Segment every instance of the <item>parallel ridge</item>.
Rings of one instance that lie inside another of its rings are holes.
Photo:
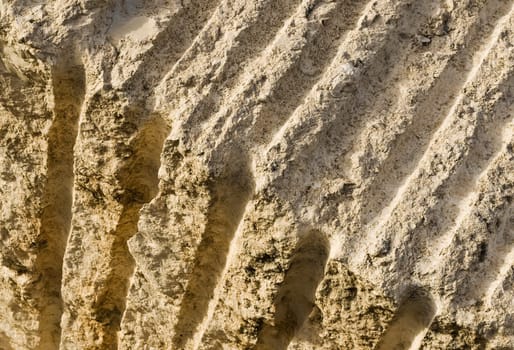
[[[282,24],[283,17],[289,12],[289,8],[294,2],[281,2],[279,6],[270,1],[258,3],[258,12],[251,7],[231,8],[226,1],[219,6],[219,12],[214,15],[189,49],[168,74],[158,89],[168,90],[165,95],[177,90],[184,89],[184,82],[188,80],[192,70],[185,69],[191,66],[196,70],[205,67],[213,72],[208,78],[220,84],[210,84],[202,96],[182,101],[172,100],[165,103],[171,106],[176,105],[183,110],[192,110],[190,116],[196,121],[202,120],[203,113],[207,113],[215,101],[211,97],[222,93],[224,89],[230,89],[235,74],[229,71],[232,65],[240,65],[260,47],[248,40],[240,41],[256,34],[265,38],[273,34],[273,27]],[[228,203],[224,203],[227,193],[237,196],[231,189],[238,182],[242,182],[241,174],[228,176],[222,183],[213,184],[212,188],[222,188],[214,191],[219,208],[214,204],[208,215],[207,230],[199,247],[198,258],[193,269],[193,274],[180,308],[177,312],[178,319],[173,344],[180,349],[189,338],[188,334],[195,329],[195,325],[203,316],[203,309],[208,301],[210,280],[216,277],[216,268],[224,258],[226,242],[230,242],[230,228],[238,223],[227,223],[225,216],[232,215],[234,211],[244,210],[244,204],[234,203],[229,198]],[[212,48],[212,39],[208,34],[213,32],[220,34],[222,30],[226,31],[226,36],[221,39],[222,43]],[[229,21],[230,26],[220,28],[218,19],[227,15],[236,17],[234,22]],[[219,65],[212,67],[212,57],[224,57],[228,57]],[[278,15],[268,18],[263,13],[272,9],[278,10]],[[232,189],[236,191],[246,191],[251,184]],[[209,253],[211,243],[217,247],[213,254]],[[213,49],[205,51],[206,47]]]
[[[459,93],[464,86],[470,85],[476,80],[482,80],[496,70],[497,71],[495,67],[488,69],[484,72],[480,72],[479,68],[488,55],[492,57],[497,54],[490,54],[491,49],[499,39],[499,35],[502,33],[502,29],[506,26],[505,22],[509,15],[502,18],[503,15],[510,10],[511,4],[507,2],[489,2],[480,14],[475,14],[476,20],[471,23],[471,27],[467,29],[467,37],[463,40],[472,42],[468,47],[474,51],[479,51],[474,57],[468,53],[457,53],[440,73],[441,79],[437,80],[433,86],[434,94],[427,99],[427,105],[434,102],[437,96],[443,96],[447,95],[452,96],[452,93],[448,94],[443,88],[450,82],[447,78],[448,74],[458,74],[453,66],[454,62],[465,63],[466,66],[472,66],[471,70],[464,77],[466,78],[451,87],[453,94]],[[472,128],[480,131],[483,127],[492,131],[483,137],[479,136],[479,142],[485,145],[492,143],[494,148],[503,145],[503,141],[497,142],[491,132],[497,128],[501,128],[506,124],[501,123],[497,124],[488,125],[489,121],[482,122],[481,118],[477,118],[478,123]],[[449,99],[447,113],[442,113],[443,116],[447,115],[453,115],[464,107],[458,107],[459,102],[463,97],[459,94],[456,101]],[[479,22],[475,22],[482,17],[487,18],[491,17],[499,22],[482,30],[480,26]],[[477,171],[480,172],[483,167],[486,167],[490,160],[490,155],[478,155],[478,164]],[[297,134],[295,137],[287,135],[288,131],[284,128],[275,139],[282,141],[286,136],[295,142],[302,139]],[[301,129],[301,133],[305,133],[305,129],[310,128],[311,130],[317,127],[314,121],[314,128],[305,123]],[[414,129],[414,134],[417,129],[425,131],[425,127],[419,126],[422,124],[415,124]],[[452,167],[458,165],[458,160],[449,159],[449,163]],[[416,112],[415,123],[418,123],[421,118],[420,112]],[[500,84],[499,91],[500,95],[504,86],[501,82],[503,78],[499,78]],[[473,152],[481,152],[476,150],[481,149],[479,144],[475,150],[470,152],[473,158]],[[472,176],[467,181],[471,187],[474,177]],[[317,103],[315,107],[319,113],[321,103]],[[313,137],[308,141],[317,142],[317,138]],[[434,142],[434,139],[429,138],[425,140],[430,144],[430,141]],[[228,129],[224,129],[227,135],[232,134]],[[389,221],[389,214],[382,216]],[[399,242],[398,239],[392,246],[398,246]],[[433,133],[438,125],[437,123],[434,123]],[[414,173],[419,170],[415,167],[412,171]],[[232,125],[237,124],[228,122],[224,124]],[[296,109],[295,115],[301,115]],[[236,114],[237,118],[241,118],[241,114]],[[287,181],[291,181],[291,177],[286,177]],[[300,173],[300,176],[307,176],[309,175]],[[498,120],[506,120],[500,116]],[[448,120],[445,125],[443,122],[444,127],[448,126]],[[453,169],[448,169],[449,173],[452,173]],[[273,149],[273,144],[267,149]],[[310,146],[314,147],[311,143],[306,143]],[[306,155],[303,159],[310,159]],[[392,208],[391,211],[396,207],[396,203]],[[423,153],[420,153],[420,158],[422,158]],[[470,162],[476,163],[476,161],[470,160]],[[483,51],[478,48],[484,47]],[[285,153],[283,148],[279,149]],[[391,80],[394,81],[394,74]],[[429,154],[424,157],[431,157]],[[500,68],[502,63],[498,63]],[[480,73],[480,78],[476,75]],[[307,105],[307,101],[302,107]],[[477,101],[482,100],[478,97]],[[301,120],[302,117],[296,117]],[[426,133],[430,136],[432,133]],[[472,130],[465,131],[468,133]],[[312,136],[307,133],[308,137]],[[278,164],[282,163],[279,160]],[[319,174],[314,175],[319,177]],[[397,202],[393,200],[392,203]],[[510,84],[509,82],[504,84]],[[286,147],[290,147],[288,144]],[[394,151],[394,147],[391,149]],[[454,84],[453,80],[451,83]]]
[[[502,330],[495,326],[499,323],[508,324],[509,312],[501,312],[512,303],[512,285],[511,281],[514,263],[512,252],[514,237],[511,226],[513,215],[512,199],[514,182],[511,175],[513,171],[512,153],[508,150],[513,145],[511,124],[509,138],[504,148],[495,158],[478,182],[476,195],[469,205],[467,218],[449,232],[449,239],[443,250],[435,250],[439,254],[437,274],[440,279],[440,285],[434,286],[447,296],[444,301],[448,308],[449,313],[456,309],[470,308],[482,318],[484,326],[490,329],[491,336],[484,342],[491,341],[489,345],[510,346],[512,339],[508,326]],[[456,345],[453,338],[439,339],[438,347],[450,347]],[[460,326],[475,330],[476,324],[471,320],[463,320]],[[471,249],[461,249],[463,241],[470,242]],[[457,346],[473,346],[465,341]],[[457,283],[449,283],[450,280]]]
[[[304,97],[318,84],[320,79],[339,54],[348,33],[355,25],[367,2],[360,0],[351,0],[333,3],[304,1],[298,8],[295,14],[288,20],[269,46],[253,61],[248,70],[252,75],[247,74],[239,84],[239,88],[231,97],[227,106],[234,106],[221,111],[213,117],[212,128],[223,142],[217,141],[221,146],[231,140],[236,128],[246,130],[243,136],[249,144],[265,145],[270,141],[272,136],[287,120],[297,107],[303,104]]]
[[[512,11],[499,21],[498,27],[491,35],[484,52],[479,52],[481,59],[477,61],[480,66],[472,68],[465,92],[457,97],[445,120],[430,141],[430,147],[427,149],[417,167],[398,191],[396,195],[378,221],[370,226],[367,238],[371,240],[378,238],[392,247],[400,247],[412,234],[416,233],[416,228],[425,217],[425,212],[430,207],[429,198],[437,195],[437,191],[451,178],[469,153],[468,143],[473,141],[475,130],[478,136],[482,132],[481,127],[487,129],[501,127],[509,116],[499,114],[498,118],[481,116],[480,111],[472,112],[481,101],[488,101],[487,97],[496,92],[500,96],[511,88],[512,83],[508,71],[506,73],[502,62],[495,58],[504,51],[504,46],[500,43],[496,44],[502,28],[508,28],[508,20],[511,15]],[[476,86],[475,80],[486,80],[495,77],[491,80],[500,84],[491,88]],[[410,256],[410,249],[399,251],[400,256],[396,256],[398,266],[408,266],[408,262],[401,260],[401,255]],[[488,139],[486,133],[484,144],[487,148],[492,143],[500,146],[501,142],[495,142],[496,135],[491,131]],[[376,251],[371,253],[379,255],[388,253],[388,251]],[[489,58],[491,63],[484,66],[482,63]],[[497,124],[487,125],[488,120],[493,122],[497,119]],[[431,174],[437,174],[437,178],[427,178]],[[401,229],[396,224],[401,221],[404,225]],[[489,157],[480,163],[485,166]],[[422,235],[413,242],[425,239]],[[481,145],[477,145],[477,152],[480,152]],[[475,159],[472,164],[477,165]],[[487,110],[481,113],[486,114]]]
[[[168,25],[164,30],[160,31],[152,41],[152,46],[140,59],[137,68],[122,85],[123,91],[129,93],[145,91],[152,94],[161,80],[183,56],[186,51],[192,46],[216,8],[220,5],[220,0],[215,0],[203,1],[193,0],[178,8],[167,21]],[[148,75],[148,67],[150,64],[153,68],[152,73]],[[136,100],[142,96],[133,95],[132,98]]]
[[[501,155],[508,140],[509,132],[512,132],[512,109],[505,105],[511,104],[510,100],[514,86],[514,78],[512,77],[499,87],[510,89],[509,93],[504,92],[500,96],[501,100],[496,102],[490,112],[477,112],[476,117],[477,121],[468,150],[466,150],[462,164],[458,164],[455,172],[440,189],[435,192],[440,193],[444,200],[440,201],[426,216],[427,226],[434,222],[432,218],[443,217],[437,227],[439,231],[445,233],[442,237],[437,237],[431,242],[422,241],[427,245],[431,245],[433,251],[441,251],[447,244],[454,230],[458,230],[464,219],[470,215],[469,211],[479,193],[484,191],[480,186],[480,181],[485,179],[488,171],[495,161]],[[426,237],[430,237],[427,227],[421,227],[417,234]]]
[[[511,252],[514,241],[512,230],[509,224],[512,220],[513,211],[512,198],[514,194],[512,157],[507,149],[513,145],[512,133],[514,124],[507,128],[510,132],[503,148],[496,156],[479,180],[475,189],[475,193],[466,208],[468,219],[460,222],[448,233],[449,237],[445,238],[447,244],[441,252],[443,264],[457,267],[450,271],[446,271],[443,281],[458,277],[458,282],[450,302],[457,306],[465,300],[484,300],[490,304],[491,300],[487,296],[492,294],[497,278],[501,279],[507,272],[508,266],[512,267],[514,263]],[[468,251],[458,250],[456,248],[462,240],[474,241],[473,248]],[[479,280],[470,277],[475,274],[481,275]],[[487,216],[486,221],[476,219]],[[478,195],[479,190],[483,195]],[[440,268],[439,272],[445,270]],[[455,263],[461,261],[465,263]]]
[[[481,50],[477,53],[466,79],[463,90],[453,102],[444,122],[431,139],[428,148],[392,201],[368,234],[368,241],[379,235],[387,243],[374,252],[379,256],[394,252],[391,263],[396,273],[387,281],[387,285],[397,285],[404,272],[426,274],[436,270],[443,282],[438,288],[451,296],[451,303],[464,304],[471,300],[489,299],[498,282],[494,279],[504,277],[514,261],[509,261],[509,248],[514,243],[503,225],[513,216],[509,204],[513,177],[502,173],[512,174],[512,167],[508,160],[510,138],[512,134],[512,96],[514,85],[511,67],[514,59],[505,39],[511,32],[513,17],[512,3],[500,3],[496,16],[497,20]],[[492,221],[487,226],[488,238],[481,238],[485,233],[475,219],[482,217]],[[468,252],[459,248],[463,240],[476,242],[476,249]],[[475,285],[477,275],[485,276],[483,286]],[[494,188],[502,188],[502,193],[487,195],[495,192]],[[452,280],[461,281],[450,289]],[[444,234],[438,239],[434,229]],[[426,176],[431,176],[431,181],[426,183]],[[503,165],[495,164],[503,160]],[[415,263],[422,256],[421,262]],[[469,262],[462,266],[462,261]]]
[[[309,1],[299,6],[297,12],[293,17],[297,22],[293,24],[284,26],[269,48],[267,48],[260,58],[257,59],[253,66],[257,67],[269,53],[275,50],[279,50],[282,54],[279,56],[274,65],[270,63],[268,66],[270,71],[270,76],[276,76],[276,79],[281,79],[283,73],[280,72],[280,67],[278,64],[289,55],[293,48],[281,48],[282,42],[286,38],[288,30],[296,32],[297,38],[292,38],[291,43],[296,45],[300,42],[300,50],[290,59],[294,61],[300,60],[300,56],[305,50],[301,47],[306,47],[313,52],[319,49],[323,49],[328,48],[333,45],[332,42],[340,33],[336,29],[341,22],[339,19],[344,18],[332,18],[332,13],[342,17],[343,11],[337,6],[331,6],[327,14],[328,18],[324,18],[330,30],[318,43],[317,33],[313,31],[315,26],[319,27],[321,19],[317,19],[309,22],[307,17],[316,15],[315,4]],[[185,323],[183,319],[179,318],[177,322],[178,328],[177,333],[183,333],[181,324],[188,324],[189,320]],[[286,71],[288,79],[291,79],[297,71]],[[191,318],[190,312],[185,312],[183,316],[187,319]],[[238,98],[240,94],[238,90],[231,94]],[[198,122],[197,115],[192,113],[191,117]],[[250,81],[248,90],[255,89]],[[305,36],[309,36],[310,40],[301,40]],[[196,107],[192,107],[193,112],[197,112]],[[272,72],[278,68],[278,72],[274,73]],[[184,302],[187,306],[187,297]],[[307,11],[312,13],[307,16]],[[319,71],[320,67],[314,67]],[[302,87],[301,84],[299,87],[301,92]],[[325,32],[321,31],[318,33],[322,34]],[[309,83],[306,78],[305,83]],[[174,341],[178,343],[178,338]],[[310,11],[307,9],[313,7]],[[299,63],[294,66],[298,67]],[[283,66],[288,68],[288,65]],[[184,335],[182,339],[186,338]],[[226,185],[221,187],[227,187]],[[183,261],[178,263],[184,263]]]
[[[496,272],[496,276],[489,280],[489,284],[487,286],[485,297],[485,304],[490,307],[494,306],[497,294],[498,292],[503,290],[502,285],[511,281],[514,273],[513,269],[514,263],[514,247],[511,241],[511,248],[509,252],[503,256],[503,262],[499,264],[499,268]],[[511,238],[514,237],[514,234],[510,228],[511,232],[508,233],[509,227],[513,228],[512,218],[514,215],[512,207],[511,209],[510,215],[506,215],[506,220],[503,221],[505,226],[501,229],[508,231],[506,233],[507,237]]]
[[[445,116],[452,113],[456,100],[461,98],[460,92],[474,77],[483,55],[482,50],[487,51],[487,45],[494,42],[493,31],[498,20],[511,8],[507,2],[492,1],[485,4],[476,15],[476,20],[469,23],[469,28],[459,28],[466,33],[464,37],[456,38],[446,44],[458,47],[454,55],[448,57],[445,61],[437,63],[434,76],[438,76],[427,91],[420,91],[419,95],[414,98],[416,103],[411,110],[402,111],[402,105],[397,106],[397,110],[390,112],[405,115],[403,124],[408,123],[404,128],[399,128],[394,122],[379,134],[373,136],[377,138],[376,144],[390,151],[386,159],[376,159],[378,173],[367,186],[365,198],[366,208],[363,220],[365,224],[383,213],[384,218],[389,216],[395,202],[395,195],[394,190],[400,188],[419,162],[429,144],[431,137],[435,132]],[[381,156],[381,153],[361,154],[356,158],[367,159],[368,154],[371,157]]]
[[[431,12],[430,6],[426,3],[405,1],[395,4],[395,11],[391,18],[380,18],[380,6],[369,6],[360,16],[355,27],[344,42],[339,47],[339,51],[324,74],[306,97],[304,101],[274,134],[270,143],[265,145],[266,155],[259,161],[265,163],[274,161],[279,164],[289,161],[294,161],[285,174],[273,180],[277,187],[284,181],[298,181],[300,177],[306,182],[318,180],[309,178],[303,171],[304,163],[317,158],[320,162],[320,168],[314,177],[326,177],[328,172],[339,173],[342,178],[348,174],[344,164],[339,164],[340,155],[333,155],[334,146],[342,144],[350,146],[353,136],[352,131],[362,125],[364,115],[361,111],[371,107],[371,98],[377,98],[384,102],[398,99],[396,88],[387,88],[398,79],[400,68],[393,65],[391,69],[383,69],[393,62],[399,60],[412,50],[412,41],[414,34],[425,24]],[[367,27],[365,25],[367,18],[377,18],[375,25]],[[375,81],[372,77],[380,73],[381,78]],[[410,17],[404,16],[406,12],[417,15]],[[396,47],[390,53],[390,47]]]
[[[347,47],[352,47],[357,43],[361,44],[365,47],[369,43],[364,39],[368,33],[358,34],[362,31],[361,24],[368,16],[372,17],[372,12],[376,11],[368,6],[360,16],[356,18],[356,27],[352,32],[355,37],[349,36],[347,41],[343,40],[339,47],[339,49],[331,63],[331,66],[325,70],[325,73],[320,76],[320,80],[315,84],[309,93],[312,96],[307,96],[304,101],[308,101],[301,105],[300,108],[294,111],[293,116],[299,116],[297,120],[310,116],[308,107],[304,107],[310,102],[309,98],[318,100],[320,85],[323,86],[322,84],[335,87],[331,89],[334,95],[341,95],[342,91],[338,89],[342,85],[332,84],[336,78],[345,81],[339,75],[346,74],[358,84],[358,78],[350,75],[354,72],[345,72],[341,73],[340,67],[341,63],[347,61],[346,57],[351,56],[351,53],[345,53]],[[223,294],[224,303],[220,303],[213,308],[213,319],[210,323],[210,326],[215,326],[211,329],[207,328],[204,337],[207,340],[216,337],[213,335],[220,331],[216,328],[221,324],[216,318],[223,317],[224,312],[230,312],[230,306],[226,304],[226,300],[233,298]],[[238,279],[237,274],[238,267],[242,264],[240,259],[235,261],[229,261],[228,267],[224,277],[220,282],[220,286],[226,283],[233,283],[234,278]],[[230,127],[236,123],[242,123],[238,125],[246,125],[245,117],[246,113],[241,112],[239,113],[234,113],[232,118],[236,121],[232,123],[228,122],[222,123],[227,127],[217,127],[222,130],[224,135],[231,135]],[[387,32],[384,36],[380,35],[375,42],[378,48],[382,48],[386,47],[388,43],[395,39],[396,33]],[[325,107],[322,105],[319,109],[324,108],[328,110],[332,109],[334,110],[341,106],[341,101],[334,99],[327,99]],[[237,239],[241,242],[237,244],[247,244],[252,247],[251,241],[255,239],[250,232],[243,231],[243,236]],[[404,11],[409,11],[409,2],[405,2],[397,5],[397,9]],[[233,325],[226,325],[225,332],[240,327],[246,327],[242,324],[237,323]],[[257,124],[259,116],[260,116],[258,111],[248,115],[256,117],[250,121],[252,126]],[[300,131],[304,131],[308,129],[317,131],[315,127],[306,123],[308,128],[303,125],[296,130]],[[370,67],[376,67],[380,64],[378,60],[370,59]],[[245,103],[249,98],[250,104],[256,93],[249,96],[245,96]],[[423,14],[422,5],[415,9]],[[335,118],[331,113],[327,113],[328,118]],[[282,123],[287,122],[287,118],[277,125],[280,127]],[[403,47],[407,49],[408,45],[406,43]],[[404,22],[405,28],[409,27]],[[273,299],[273,296],[269,295],[270,299]],[[362,63],[365,67],[366,62]],[[218,148],[222,149],[223,145]],[[304,115],[302,118],[302,112]],[[302,139],[300,136],[298,139]]]
[[[283,1],[279,3],[268,0],[258,2],[255,8],[245,6],[241,8],[229,6],[230,2],[223,2],[189,49],[171,70],[166,75],[157,88],[162,97],[157,99],[156,108],[164,114],[169,114],[173,122],[178,124],[193,138],[200,130],[199,125],[223,105],[228,97],[233,91],[244,72],[237,68],[246,66],[252,61],[254,56],[259,54],[282,26],[284,21],[289,17],[299,1],[295,0]],[[193,85],[198,86],[200,91],[187,91]],[[218,23],[222,20],[229,22],[222,26]],[[203,76],[198,76],[197,71],[202,71]],[[232,18],[231,22],[226,20]]]
[[[207,348],[221,331],[228,346],[238,344],[237,331],[245,328],[247,320],[239,319],[228,325],[222,321],[242,306],[232,304],[240,291],[229,289],[248,257],[238,255],[243,245],[253,246],[259,238],[249,229],[262,212],[247,203],[263,189],[280,192],[290,184],[303,185],[289,199],[295,212],[300,206],[321,207],[316,201],[323,192],[322,184],[341,179],[360,185],[354,207],[362,221],[334,231],[347,233],[363,224],[366,232],[352,242],[362,254],[350,261],[358,269],[367,258],[380,259],[395,251],[391,269],[398,274],[383,284],[398,285],[406,269],[415,274],[441,272],[443,263],[453,260],[450,252],[466,234],[468,219],[481,206],[476,196],[487,186],[488,174],[507,167],[505,148],[509,137],[497,138],[496,129],[511,129],[512,60],[500,43],[505,29],[512,25],[511,1],[489,0],[483,7],[469,6],[473,20],[458,28],[465,34],[442,43],[433,37],[433,45],[446,51],[457,41],[458,50],[429,66],[435,75],[422,81],[423,70],[404,77],[404,67],[413,67],[424,51],[427,38],[418,35],[429,26],[436,7],[424,1],[404,0],[398,2],[353,0],[334,2],[318,0],[260,1],[253,7],[227,1],[193,1],[178,9],[141,58],[138,68],[122,86],[134,114],[125,118],[137,125],[129,146],[135,153],[117,175],[124,191],[123,208],[108,244],[111,254],[101,261],[111,267],[102,279],[92,311],[107,336],[99,346],[114,348],[122,315],[136,312],[130,305],[129,278],[133,275],[133,262],[125,244],[136,232],[143,204],[147,213],[165,206],[168,194],[158,193],[159,157],[162,149],[180,160],[162,158],[171,169],[160,181],[177,186],[187,182],[193,158],[215,167],[205,189],[211,196],[204,211],[199,199],[188,193],[188,200],[200,202],[194,215],[205,215],[205,226],[199,236],[181,236],[187,229],[178,207],[163,215],[179,217],[175,231],[137,234],[130,247],[136,258],[166,234],[168,249],[174,252],[187,245],[195,252],[191,258],[179,253],[169,262],[187,281],[180,291],[159,290],[173,301],[170,334],[158,334],[156,338],[169,340],[172,348]],[[267,299],[264,306],[253,296],[249,297],[256,318],[262,316],[262,330],[245,341],[260,348],[286,349],[307,317],[330,250],[327,243],[316,235],[306,240],[315,253],[301,245],[289,251],[287,270],[275,273],[283,282],[270,287],[258,297]],[[475,297],[486,295],[489,304],[501,278],[507,277],[513,254],[495,241],[500,235],[510,248],[508,225],[512,211],[503,197],[497,199],[498,230],[492,238],[481,241],[475,253],[480,256],[497,253],[501,257],[479,267],[481,272],[492,266],[496,274],[474,289]],[[396,333],[415,317],[401,309],[380,343],[384,348],[395,342]],[[422,308],[429,304],[427,315],[405,339],[413,343],[416,332],[428,328],[436,311],[431,298],[421,302]],[[451,213],[437,225],[443,234],[432,248],[431,227],[422,220],[435,219],[442,213]],[[411,260],[418,258],[429,260],[444,252],[443,259],[423,270]],[[410,102],[403,100],[403,89],[414,89],[419,80],[423,82]],[[303,296],[298,291],[304,269],[310,279]],[[368,266],[376,281],[383,282],[380,268]],[[378,238],[382,245],[371,251],[365,245]],[[481,80],[497,84],[488,89],[476,88]],[[147,119],[147,110],[137,109],[144,105],[159,112]],[[161,288],[164,284],[158,277],[144,276]],[[54,310],[48,310],[47,319],[55,324]],[[69,151],[62,161],[67,163],[66,175],[70,171]],[[506,177],[495,186],[507,186],[512,180]],[[376,137],[372,146],[365,144],[370,134]],[[150,75],[145,66],[158,61]],[[327,218],[312,214],[315,224]],[[459,10],[466,8],[471,2],[456,5]],[[79,229],[71,241],[78,245]],[[179,158],[192,150],[194,157]],[[412,156],[404,163],[405,154],[412,150]],[[175,126],[165,143],[170,124]],[[436,179],[427,184],[427,173]],[[271,318],[266,307],[276,311]],[[468,274],[463,268],[454,274]],[[390,126],[379,125],[393,119]],[[457,289],[470,288],[462,283]],[[195,71],[207,72],[200,77]]]
[[[250,66],[250,71],[254,67],[266,78],[261,89],[259,89],[261,82],[252,76],[242,77],[248,79],[239,83],[240,88],[233,93],[229,106],[238,106],[233,110],[221,110],[219,116],[213,117],[221,121],[211,124],[215,134],[221,132],[222,136],[213,150],[214,157],[218,154],[224,157],[226,145],[234,142],[230,128],[237,126],[248,130],[248,140],[262,144],[269,136],[271,131],[285,119],[301,101],[302,97],[315,83],[335,54],[337,39],[343,36],[347,25],[353,25],[364,3],[358,2],[327,5],[304,2],[298,8],[296,12],[279,32],[272,42]],[[220,293],[216,292],[212,301],[212,306],[202,328],[208,326]],[[317,52],[329,53],[315,62]],[[201,340],[204,329],[196,337],[197,342]],[[350,10],[353,16],[347,16]],[[248,121],[253,119],[252,123],[247,125]]]
[[[340,17],[343,13],[338,6],[331,6],[325,19],[332,29],[328,33],[319,43],[316,41],[317,35],[313,28],[321,25],[319,18],[310,22],[308,21],[306,13],[309,7],[314,7],[314,3],[309,1],[300,5],[292,19],[287,22],[285,27],[281,29],[278,35],[272,42],[270,47],[266,48],[263,54],[254,61],[257,62],[250,65],[257,68],[264,60],[270,52],[276,51],[280,51],[281,55],[278,58],[268,65],[270,72],[269,74],[277,79],[281,79],[283,74],[280,70],[280,66],[281,60],[285,59],[289,55],[293,48],[282,48],[283,43],[287,36],[289,31],[295,32],[294,37],[290,39],[291,44],[299,46],[298,53],[291,57],[292,62],[298,62],[300,55],[306,50],[302,49],[306,47],[310,50],[314,50],[327,48],[332,45],[332,40],[336,38],[340,33],[334,29],[341,22],[336,18],[332,18],[332,14],[336,14]],[[184,308],[180,313],[182,316],[177,321],[177,327],[176,334],[181,335],[181,340],[176,336],[174,341],[176,346],[182,346],[180,342],[187,340],[183,330],[186,324],[190,330],[191,311],[186,312],[188,307]],[[192,302],[193,298],[186,296],[183,302],[185,307]],[[254,82],[250,81],[242,86],[248,85],[248,88],[242,88],[249,90],[254,89]],[[240,87],[238,90],[232,92],[233,97],[240,99]],[[292,78],[297,71],[287,71],[287,77]],[[228,191],[230,190],[230,184],[220,185]],[[208,231],[206,231],[205,242],[212,242],[207,236]],[[312,16],[315,18],[316,11],[311,9]],[[306,35],[310,36],[309,40],[301,39]],[[191,116],[194,120],[198,120],[196,115],[192,114]],[[200,256],[205,253],[201,250],[197,254]],[[212,230],[209,227],[210,223],[207,223],[207,230]],[[209,285],[208,281],[205,281],[204,287]],[[177,263],[184,264],[184,260]],[[291,22],[296,19],[296,24]],[[197,276],[201,272],[195,272]],[[288,64],[283,67],[288,68]],[[187,119],[185,123],[190,123]],[[211,274],[206,274],[206,276],[211,276]],[[299,86],[301,92],[302,86]],[[298,67],[299,63],[294,66]],[[193,106],[194,113],[196,111]],[[198,315],[202,315],[201,311]],[[220,254],[224,251],[219,251]],[[305,80],[306,84],[309,82]]]
[[[221,75],[217,72],[228,70],[227,62],[223,61],[223,65],[216,71],[218,76],[208,78],[222,86],[208,85],[208,92],[193,98],[191,103],[189,97],[184,101],[179,101],[177,109],[170,113],[178,118],[172,120],[178,123],[189,138],[195,140],[205,126],[199,127],[195,125],[208,117],[207,111],[201,105],[207,100],[216,98],[219,102],[214,105],[214,111],[219,105],[224,107],[206,122],[208,128],[215,132],[235,119],[243,116],[251,117],[250,110],[255,109],[258,114],[268,117],[259,117],[261,127],[251,127],[255,134],[254,138],[261,137],[262,129],[269,124],[280,123],[281,118],[272,118],[275,109],[285,104],[284,109],[280,114],[287,115],[299,104],[304,93],[312,87],[337,48],[337,39],[344,35],[345,30],[353,24],[363,3],[358,1],[349,1],[338,4],[325,3],[321,1],[305,0],[297,7],[295,12],[286,22],[268,45],[261,51],[251,51],[247,48],[243,51],[255,53],[257,57],[244,56],[248,63],[244,71],[237,75],[237,80],[230,79],[228,83],[219,80]],[[184,77],[163,82],[165,97],[177,86],[184,85]],[[233,51],[232,45],[243,46],[248,43],[235,41],[226,45]],[[168,107],[177,103],[162,102],[157,105]],[[206,58],[218,57],[221,53],[215,51]],[[257,23],[263,32],[270,33],[269,27],[263,28]],[[318,51],[325,53],[314,59]],[[246,31],[240,35],[246,37],[250,34]],[[176,72],[172,70],[168,77],[172,77]],[[261,104],[265,104],[264,111],[260,111]],[[265,43],[259,39],[259,48]],[[191,64],[190,60],[184,60],[184,64]],[[238,106],[234,112],[230,106]],[[265,103],[267,99],[272,99],[271,103]],[[228,51],[221,54],[227,55],[232,53]],[[199,82],[202,88],[206,83]],[[299,80],[292,84],[294,78]],[[181,116],[184,112],[188,112],[185,116]],[[213,50],[219,50],[220,45]],[[203,129],[204,134],[210,134]],[[291,101],[284,97],[291,97]],[[250,28],[254,24],[250,22]],[[263,6],[262,11],[267,9]]]

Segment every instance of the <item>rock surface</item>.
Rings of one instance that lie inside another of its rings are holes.
[[[514,349],[514,2],[510,0],[280,0],[128,0],[124,1],[72,0],[0,0],[0,349],[487,349]]]

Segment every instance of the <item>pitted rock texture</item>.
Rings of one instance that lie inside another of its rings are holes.
[[[514,2],[510,0],[215,0],[54,0],[1,0],[0,13],[0,349],[278,349],[514,349]]]

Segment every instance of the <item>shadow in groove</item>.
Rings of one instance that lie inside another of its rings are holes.
[[[85,75],[84,68],[79,64],[68,62],[63,62],[52,69],[52,78],[54,101],[54,110],[53,121],[48,134],[47,173],[47,178],[42,200],[41,229],[39,238],[34,244],[34,248],[40,250],[35,265],[36,272],[41,274],[39,299],[41,311],[39,329],[40,341],[39,348],[44,349],[58,348],[60,340],[60,322],[63,309],[61,294],[62,263],[67,240],[71,225],[74,175],[73,170],[74,157],[73,152],[78,130],[79,116],[85,93]]]
[[[436,313],[436,305],[429,293],[421,287],[412,287],[407,292],[388,328],[383,335],[376,347],[377,350],[405,350],[410,349],[417,337],[428,329]]]
[[[236,150],[230,150],[225,161],[227,167],[221,175],[208,184],[212,199],[207,215],[207,224],[196,254],[196,258],[181,306],[178,321],[175,327],[173,340],[174,348],[179,349],[184,349],[187,341],[192,338],[203,319],[207,315],[209,303],[213,298],[215,289],[225,266],[230,246],[244,213],[246,206],[254,191],[254,181],[252,172],[249,165],[249,160],[244,158],[244,152],[239,150],[235,146]]]
[[[116,229],[113,233],[114,241],[111,246],[110,259],[112,268],[105,278],[104,288],[98,291],[95,300],[93,318],[104,326],[104,348],[109,344],[115,349],[117,342],[117,333],[120,328],[121,320],[126,307],[126,302],[131,276],[133,272],[135,263],[128,249],[127,242],[138,230],[138,223],[140,216],[140,209],[157,195],[159,182],[158,173],[160,166],[160,155],[163,147],[164,141],[170,130],[164,119],[157,115],[152,115],[141,126],[130,145],[132,155],[121,168],[117,175],[123,190],[118,199],[123,205],[123,210],[118,222]],[[128,113],[137,113],[143,115],[144,111],[136,110]]]
[[[4,332],[0,331],[0,349],[5,350],[13,350],[12,345],[11,347],[9,339],[7,336]]]
[[[329,244],[327,238],[318,231],[311,231],[301,238],[292,257],[290,265],[284,280],[279,289],[275,302],[276,313],[273,324],[265,325],[261,332],[255,350],[285,350],[312,310],[314,304],[315,292],[324,275],[325,267],[329,252]]]

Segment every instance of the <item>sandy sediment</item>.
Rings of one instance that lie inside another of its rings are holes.
[[[0,349],[380,349],[514,349],[514,140],[514,3],[510,0],[419,1],[305,0],[130,1],[60,0],[49,3],[13,0],[0,2],[0,257]]]

